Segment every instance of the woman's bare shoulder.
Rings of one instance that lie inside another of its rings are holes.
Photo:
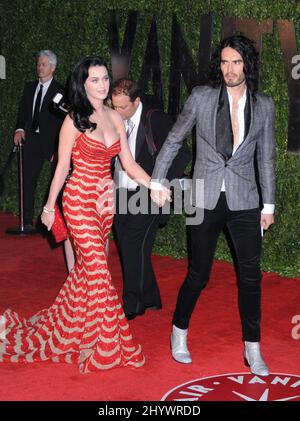
[[[112,118],[114,117],[118,118],[116,117],[120,117],[120,115],[117,111],[110,107],[106,106],[105,105],[105,110]]]
[[[68,113],[64,120],[62,127],[62,128],[61,132],[62,130],[65,134],[67,132],[75,136],[80,133],[79,130],[75,127],[74,122],[72,118]]]

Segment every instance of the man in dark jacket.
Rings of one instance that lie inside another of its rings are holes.
[[[132,213],[127,205],[140,188],[136,182],[128,177],[126,173],[122,170],[121,163],[117,160],[115,167],[114,178],[117,190],[117,203],[114,227],[120,252],[123,272],[123,294],[124,310],[127,318],[132,319],[144,313],[146,309],[160,309],[162,305],[159,290],[151,261],[151,254],[160,219],[160,215],[151,211],[151,204],[149,199],[146,212]],[[112,104],[122,117],[124,121],[130,149],[135,160],[150,176],[154,168],[156,156],[163,144],[173,124],[173,119],[161,110],[146,109],[141,100],[141,93],[137,83],[129,79],[123,78],[114,83],[112,89]],[[185,145],[180,149],[168,174],[169,179],[181,177],[190,158],[189,148]],[[120,205],[123,206],[122,197],[126,203],[126,212],[120,212]]]
[[[45,160],[52,161],[61,124],[63,117],[54,109],[52,99],[58,93],[62,94],[64,90],[62,86],[52,78],[57,64],[57,57],[51,50],[42,50],[37,54],[36,61],[36,67],[38,80],[26,83],[23,92],[19,106],[14,143],[18,146],[24,139],[24,228],[27,233],[34,232],[33,222],[35,193],[38,179]]]

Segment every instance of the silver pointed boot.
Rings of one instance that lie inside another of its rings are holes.
[[[187,337],[188,329],[183,329],[177,328],[174,324],[173,327],[170,340],[171,344],[172,357],[178,362],[186,364],[192,363],[191,355],[190,354],[187,348]]]
[[[260,343],[258,342],[251,342],[245,341],[244,356],[247,363],[249,364],[251,372],[256,375],[263,376],[268,376],[269,374],[269,370],[261,354],[260,349]]]

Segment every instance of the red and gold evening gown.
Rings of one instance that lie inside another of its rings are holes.
[[[28,362],[49,360],[56,362],[78,363],[81,372],[109,369],[114,367],[129,366],[139,367],[143,365],[145,360],[140,347],[133,342],[129,327],[108,269],[105,245],[113,220],[113,194],[110,167],[111,158],[120,152],[120,140],[108,147],[82,133],[77,138],[72,152],[73,172],[64,190],[63,201],[64,214],[76,253],[76,263],[51,307],[40,311],[29,319],[23,319],[10,309],[3,314],[6,321],[5,338],[0,340],[0,361]]]

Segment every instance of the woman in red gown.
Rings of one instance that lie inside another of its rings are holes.
[[[123,166],[131,177],[148,187],[150,178],[133,159],[128,146],[123,122],[119,114],[103,104],[109,93],[109,78],[106,64],[99,57],[87,57],[76,66],[72,74],[71,85],[71,110],[65,119],[60,132],[58,165],[52,182],[48,199],[42,213],[42,221],[50,231],[54,218],[54,205],[69,171],[71,157],[73,164],[73,172],[65,188],[63,196],[63,211],[76,253],[76,263],[51,307],[40,311],[29,319],[23,319],[9,309],[4,314],[6,321],[6,339],[0,341],[0,360],[23,361],[28,362],[50,360],[57,362],[78,363],[81,373],[124,366],[141,367],[145,361],[140,346],[133,342],[130,330],[108,269],[105,247],[113,219],[113,187],[110,172],[111,158],[118,154]]]

